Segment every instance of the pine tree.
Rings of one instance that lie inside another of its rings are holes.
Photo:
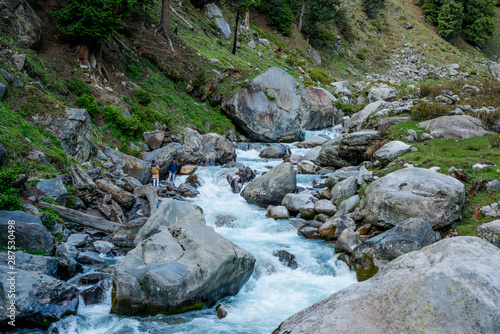
[[[449,41],[450,41],[458,37],[461,31],[464,14],[463,11],[463,5],[460,3],[453,0],[448,0],[441,8],[438,18],[438,30],[442,37]]]
[[[480,45],[487,41],[492,36],[495,29],[495,0],[465,0],[464,11],[463,30],[465,34],[467,41]]]

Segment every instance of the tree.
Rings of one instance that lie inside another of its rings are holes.
[[[440,11],[442,4],[442,0],[423,0],[421,7],[424,14],[426,16],[426,20],[433,23],[437,23]]]
[[[250,17],[250,8],[255,8],[259,6],[261,1],[262,0],[246,0],[248,1],[243,1],[239,3],[238,2],[237,9],[241,9],[245,10],[245,22],[244,26],[247,31],[251,28],[249,27]]]
[[[171,48],[172,52],[174,52],[169,29],[170,4],[168,0],[162,0],[162,12],[161,19],[159,27],[156,31],[156,33],[160,33],[168,40],[170,48]]]
[[[346,24],[345,12],[341,9],[341,2],[338,0],[311,0],[307,2],[307,8],[306,10],[303,31],[306,35],[312,38],[320,35],[319,26],[321,24],[333,23],[342,25]]]
[[[292,24],[293,16],[291,8],[291,0],[269,0],[269,21],[270,25],[275,26],[279,31],[285,35],[291,34],[292,30]]]
[[[463,30],[465,34],[467,41],[480,45],[487,41],[492,36],[495,29],[495,0],[465,0],[464,11]]]
[[[464,15],[463,12],[463,5],[453,0],[448,0],[442,7],[438,17],[438,30],[442,37],[449,41],[453,40],[458,37],[461,31],[462,24]]]
[[[376,15],[377,10],[381,8],[384,4],[384,0],[363,0],[362,3],[363,8],[365,12],[369,18],[374,18]]]

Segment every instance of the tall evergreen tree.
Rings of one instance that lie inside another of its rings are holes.
[[[463,5],[460,3],[453,0],[448,0],[441,8],[438,18],[438,30],[442,37],[449,41],[450,41],[458,37],[461,31],[462,24],[464,15],[463,12]]]
[[[464,0],[464,13],[463,28],[467,41],[480,45],[487,41],[492,36],[495,29],[495,0]]]

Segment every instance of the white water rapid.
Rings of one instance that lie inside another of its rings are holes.
[[[201,181],[200,195],[189,201],[202,207],[208,225],[213,226],[216,232],[252,253],[257,260],[254,273],[246,284],[236,296],[225,298],[222,302],[229,313],[225,319],[218,319],[214,308],[171,316],[129,317],[109,314],[111,294],[109,290],[106,300],[100,304],[86,307],[81,299],[78,315],[67,317],[52,325],[48,332],[64,334],[111,334],[168,333],[259,334],[270,333],[289,316],[356,282],[355,275],[345,264],[337,260],[332,246],[321,241],[309,240],[299,236],[288,220],[279,220],[267,219],[265,210],[254,205],[250,205],[238,194],[233,194],[226,179],[227,174],[230,170],[218,167],[199,167],[196,173]],[[238,161],[260,173],[280,164],[281,160],[263,160],[258,157],[259,150],[238,150]],[[284,266],[272,252],[284,249],[295,256],[299,267],[294,270]],[[216,222],[219,215],[235,217],[234,227],[217,227]],[[305,188],[311,186],[313,180],[321,177],[317,175],[298,175],[298,184]],[[290,145],[294,154],[304,154],[309,150]],[[29,333],[45,333],[47,332],[30,330]],[[318,133],[308,132],[306,138]],[[184,178],[179,178],[175,184],[180,184]],[[335,134],[325,133],[330,136]]]

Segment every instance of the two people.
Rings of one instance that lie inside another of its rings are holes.
[[[171,182],[175,187],[175,175],[179,172],[179,168],[174,158],[173,161],[168,165],[167,170],[169,174],[167,182]],[[154,186],[158,187],[159,185],[159,176],[160,168],[158,164],[157,164],[155,160],[153,160],[151,166],[153,185]]]

